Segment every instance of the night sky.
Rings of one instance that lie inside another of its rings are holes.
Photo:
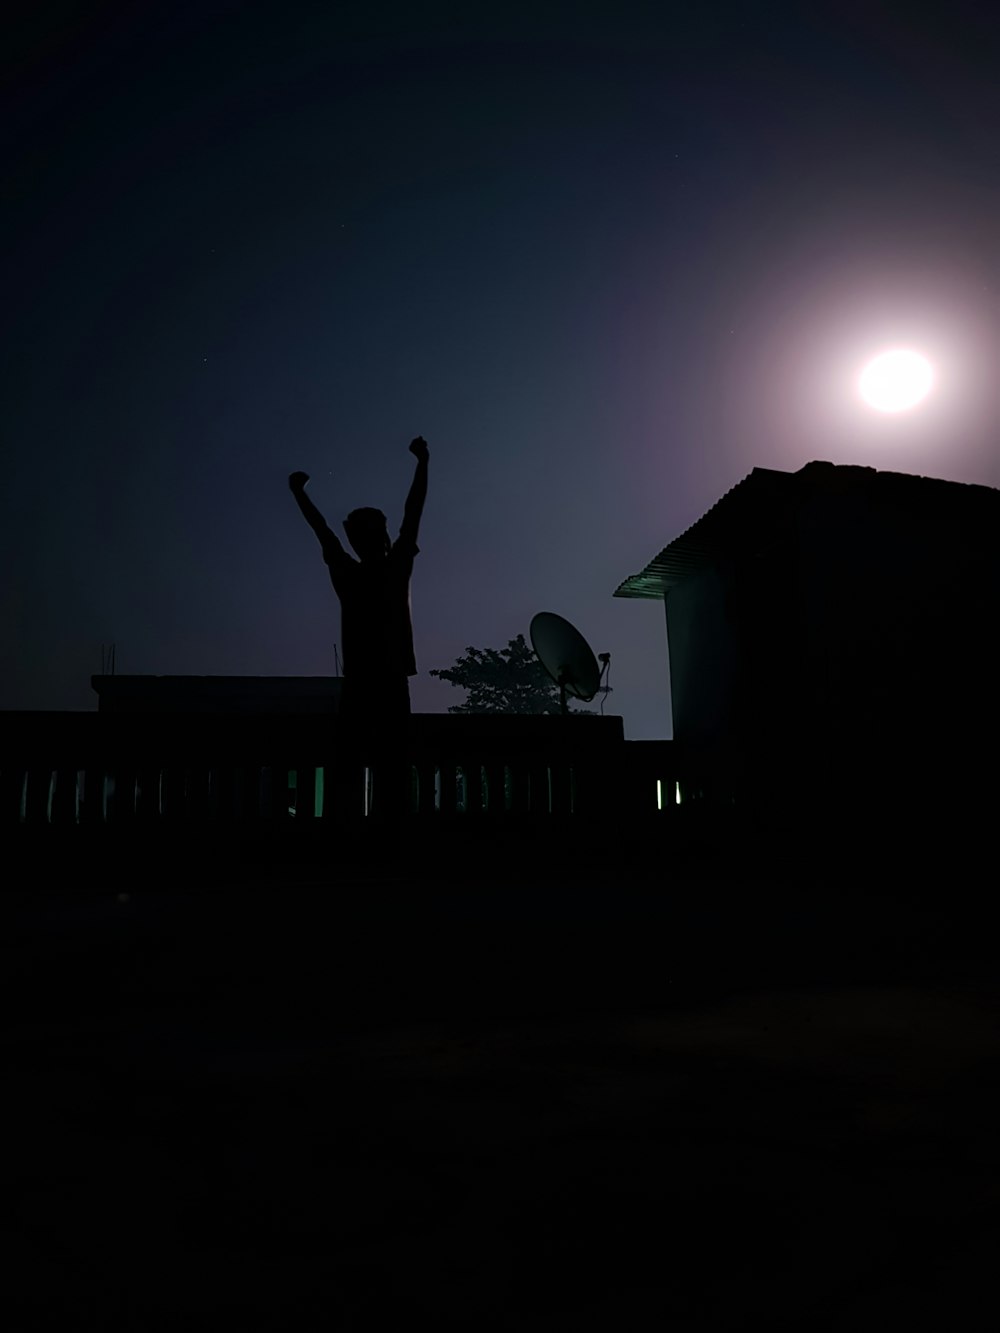
[[[551,5],[132,3],[31,5],[3,41],[3,653],[2,708],[91,708],[101,642],[117,641],[119,672],[166,674],[331,674],[340,616],[319,550],[286,488],[290,470],[311,472],[310,494],[336,529],[352,507],[383,507],[395,534],[414,465],[407,443],[421,433],[431,445],[431,480],[413,586],[417,711],[441,711],[464,695],[427,675],[467,647],[504,646],[542,608],[568,616],[613,664],[608,712],[622,713],[629,737],[670,735],[663,607],[612,598],[613,591],[754,466],[794,469],[816,457],[997,485],[1000,327],[1000,11],[994,3],[880,4]],[[898,342],[920,346],[938,367],[939,387],[921,410],[883,418],[858,403],[853,382],[868,354]]]

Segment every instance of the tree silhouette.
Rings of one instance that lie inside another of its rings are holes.
[[[432,670],[428,673],[469,692],[466,702],[449,707],[448,713],[497,714],[560,714],[560,691],[520,633],[502,649],[480,649],[470,646],[451,668]],[[575,712],[588,713],[593,710],[574,708]]]

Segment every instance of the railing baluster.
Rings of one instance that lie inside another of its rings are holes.
[[[19,766],[5,766],[0,772],[0,822],[5,826],[12,826],[22,823],[24,815],[24,802],[26,783],[26,770]]]
[[[30,826],[40,826],[49,822],[49,807],[53,774],[52,769],[32,766],[27,770],[23,806],[25,823]]]
[[[564,816],[570,814],[570,788],[569,765],[561,759],[553,763],[549,767],[550,809],[553,815]]]
[[[332,762],[324,767],[324,820],[345,827],[351,827],[363,820],[365,805],[365,768],[360,754],[353,747],[341,747],[332,755]]]
[[[216,767],[212,767],[206,770],[207,796],[206,815],[211,824],[218,825],[221,817],[221,771]]]
[[[160,815],[160,769],[144,766],[138,770],[136,777],[137,788],[136,799],[136,817],[145,822],[150,822],[158,819]]]
[[[512,815],[519,816],[526,815],[530,809],[530,765],[523,756],[518,755],[513,758],[509,766],[510,782],[510,811]]]
[[[273,819],[275,814],[275,802],[279,794],[276,787],[274,770],[268,766],[262,766],[257,769],[258,815],[262,821],[269,821]],[[283,791],[280,798],[285,799]]]
[[[534,816],[548,815],[551,811],[549,783],[549,770],[547,765],[537,758],[532,758],[529,764],[529,811]]]
[[[77,774],[75,769],[60,768],[53,774],[53,784],[50,802],[50,822],[60,827],[68,827],[76,824],[78,811],[77,798]]]
[[[492,821],[501,820],[506,812],[505,787],[505,767],[502,761],[494,757],[490,757],[484,767],[485,775],[486,813]]]
[[[185,769],[171,763],[161,771],[161,806],[163,817],[170,822],[183,822],[187,816],[188,810],[186,783],[187,775]]]
[[[210,769],[200,764],[188,770],[187,779],[189,817],[194,821],[203,823],[212,822],[213,802]]]
[[[259,767],[251,764],[244,764],[236,771],[235,780],[236,818],[241,825],[252,825],[258,823],[260,807],[260,782]]]
[[[479,816],[482,812],[482,798],[481,767],[477,759],[467,755],[460,766],[462,771],[464,788],[464,811],[467,816]]]
[[[425,758],[421,758],[417,764],[418,792],[417,814],[422,819],[431,816],[435,811],[436,768],[434,764]]]
[[[448,758],[441,761],[439,765],[439,814],[446,819],[455,815],[458,809],[457,800],[457,766],[452,759]]]
[[[315,816],[317,781],[317,769],[311,765],[304,767],[299,766],[296,770],[295,820],[298,825],[304,822],[313,822]]]
[[[82,783],[80,799],[80,825],[87,827],[100,825],[105,822],[104,799],[104,771],[102,767],[88,766],[82,772]]]

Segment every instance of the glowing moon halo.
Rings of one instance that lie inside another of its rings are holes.
[[[915,407],[927,396],[934,384],[934,371],[927,359],[917,352],[907,349],[894,349],[879,354],[867,364],[861,374],[858,384],[860,395],[868,405],[882,413],[896,413]]]

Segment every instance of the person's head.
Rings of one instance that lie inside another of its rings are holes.
[[[351,512],[344,521],[344,527],[349,543],[361,560],[379,559],[385,556],[389,551],[391,544],[387,529],[387,519],[382,511],[372,508],[360,508]]]

